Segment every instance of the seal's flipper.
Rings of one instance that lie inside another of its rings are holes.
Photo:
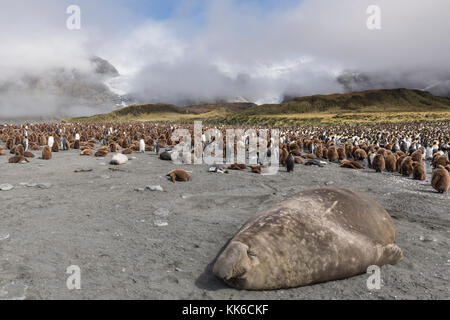
[[[403,254],[401,248],[394,244],[389,244],[383,247],[383,251],[382,260],[383,260],[385,264],[389,264],[394,265],[399,262],[403,258]]]

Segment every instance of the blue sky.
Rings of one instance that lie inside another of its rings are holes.
[[[125,3],[131,4],[132,10],[136,12],[138,15],[157,20],[163,20],[171,18],[176,15],[179,14],[181,9],[183,14],[187,14],[191,17],[197,19],[201,19],[203,11],[213,0],[132,0]],[[276,9],[280,9],[290,5],[299,4],[303,0],[229,0],[236,4],[250,4],[257,7],[261,10],[267,12]]]

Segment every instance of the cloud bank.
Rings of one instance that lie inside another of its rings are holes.
[[[324,0],[278,1],[269,8],[255,1],[195,0],[178,1],[171,17],[163,19],[149,18],[125,1],[67,1],[43,0],[40,7],[29,7],[28,1],[6,0],[0,13],[0,118],[20,113],[35,114],[60,112],[80,115],[96,112],[97,101],[91,105],[83,100],[74,103],[56,90],[35,90],[28,94],[16,95],[24,90],[8,90],[32,75],[36,77],[51,70],[76,70],[84,74],[93,74],[89,57],[97,55],[107,60],[116,67],[122,76],[109,82],[110,88],[117,93],[129,93],[140,101],[184,104],[222,100],[247,100],[259,103],[278,102],[285,97],[369,89],[402,87],[427,89],[443,95],[450,95],[450,43],[448,37],[450,26],[447,21],[450,4],[447,0],[431,0],[426,2],[419,0]],[[82,11],[82,30],[69,32],[65,27],[66,9],[69,4],[78,4]],[[369,30],[366,25],[368,15],[365,11],[369,5],[378,5],[381,9],[381,30]]]

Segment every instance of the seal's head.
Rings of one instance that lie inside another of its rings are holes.
[[[226,248],[221,254],[217,260],[214,266],[213,271],[214,275],[226,281],[238,278],[243,278],[246,273],[250,271],[252,264],[251,258],[251,254],[248,246],[241,242],[233,241]]]

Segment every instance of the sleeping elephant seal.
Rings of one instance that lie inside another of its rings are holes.
[[[395,232],[393,221],[390,216],[382,206],[364,194],[344,189],[324,188],[301,192],[284,201],[283,203],[256,216],[246,223],[230,242],[219,256],[213,268],[213,273],[232,287],[249,290],[267,290],[298,287],[331,280],[341,279],[365,273],[370,265],[396,264],[403,256],[400,248],[394,244]]]

